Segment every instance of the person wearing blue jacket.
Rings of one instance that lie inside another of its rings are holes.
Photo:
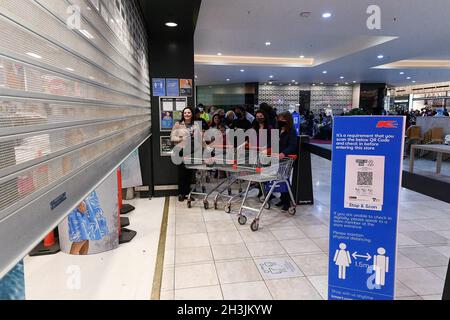
[[[280,137],[279,148],[280,160],[290,155],[297,155],[298,151],[298,139],[296,130],[293,124],[293,120],[292,116],[290,112],[286,111],[279,114],[277,118],[277,127],[280,131]],[[290,204],[290,197],[289,192],[281,192],[280,202],[276,206],[281,208],[282,211],[288,211]]]

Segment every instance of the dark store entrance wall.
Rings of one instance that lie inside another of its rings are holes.
[[[384,100],[387,94],[387,85],[384,83],[362,83],[360,91],[360,108],[361,108],[370,114],[381,115],[384,108]]]
[[[140,0],[141,5],[148,25],[149,41],[150,78],[165,78],[194,79],[194,42],[193,38],[198,14],[200,8],[201,0],[176,0],[156,1]],[[170,132],[160,132],[159,97],[152,97],[152,131],[151,154],[142,166],[151,167],[153,188],[153,196],[173,195],[177,193],[176,187],[178,182],[177,168],[171,161],[171,157],[164,157],[160,155],[160,138],[170,136]],[[164,25],[168,21],[177,23],[179,27],[171,28]],[[188,98],[188,106],[194,107],[194,96]]]

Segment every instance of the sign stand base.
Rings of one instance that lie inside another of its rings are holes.
[[[124,228],[122,228],[122,232],[120,237],[119,238],[119,244],[123,244],[126,243],[131,242],[131,241],[137,234],[137,232],[136,231]]]
[[[130,213],[131,211],[135,210],[135,207],[129,204],[123,204],[121,210],[120,208],[120,213],[121,215]]]

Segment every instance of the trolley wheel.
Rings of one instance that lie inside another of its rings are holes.
[[[232,191],[231,188],[228,188],[228,195],[231,196],[232,195]]]
[[[238,222],[240,225],[245,225],[247,221],[247,217],[243,215],[241,215],[240,217],[239,215]]]
[[[231,205],[229,204],[227,204],[224,209],[225,213],[230,213],[231,211]]]
[[[191,201],[187,201],[187,207],[190,208],[192,207]]]
[[[288,209],[288,213],[291,215],[295,215],[296,213],[296,207],[291,207]]]
[[[271,206],[270,202],[267,202],[264,207],[265,209],[270,210]]]
[[[242,193],[243,192],[242,188],[239,188],[239,193]]]
[[[206,187],[204,186],[202,186],[202,193],[206,193]]]
[[[256,220],[254,220],[251,224],[250,229],[251,227],[251,230],[255,232],[256,231],[259,229],[259,222]]]
[[[264,203],[265,197],[263,196],[259,197],[258,199],[260,203]]]
[[[209,204],[208,201],[204,201],[204,208],[207,210],[209,208]]]
[[[217,210],[218,208],[218,204],[215,200],[214,202],[214,209]]]

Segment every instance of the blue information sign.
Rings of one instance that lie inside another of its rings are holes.
[[[333,129],[332,178],[330,215],[329,274],[328,300],[394,300],[399,196],[401,181],[405,121],[403,117],[388,117],[362,116],[360,117],[335,117]]]
[[[154,78],[152,80],[153,96],[166,96],[166,90],[165,79],[163,78]]]
[[[166,79],[167,96],[169,96],[174,97],[179,96],[179,79]]]

